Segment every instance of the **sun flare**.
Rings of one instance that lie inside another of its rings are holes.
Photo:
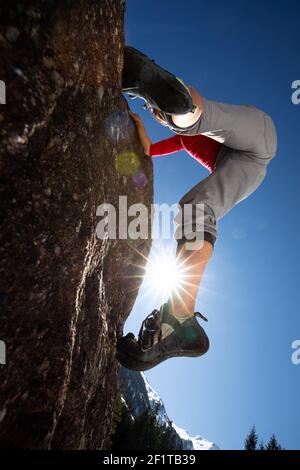
[[[152,257],[148,259],[148,261],[145,273],[145,281],[149,284],[149,288],[165,299],[169,297],[173,291],[181,290],[185,281],[185,277],[183,268],[178,263],[174,254],[162,249]]]

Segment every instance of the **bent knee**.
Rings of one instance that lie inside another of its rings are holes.
[[[264,116],[264,120],[265,128],[264,126],[265,137],[265,141],[267,153],[273,158],[275,156],[277,148],[277,134],[275,125],[273,120],[272,119],[269,115],[265,113]]]
[[[254,152],[248,152],[253,156],[259,161],[263,163],[268,164],[271,159],[275,156],[277,149],[277,135],[276,128],[274,122],[270,116],[266,113],[262,111],[258,110],[261,116],[261,124],[257,130],[257,134],[252,136],[254,144]]]

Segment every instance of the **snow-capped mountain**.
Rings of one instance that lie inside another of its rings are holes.
[[[158,421],[161,425],[171,427],[174,431],[174,446],[180,444],[183,450],[218,450],[219,448],[213,443],[199,436],[192,437],[183,429],[171,422],[168,416],[163,402],[155,390],[151,386],[143,373],[129,370],[123,367],[120,367],[119,374],[119,380],[120,392],[128,407],[133,417],[137,417],[150,407],[155,413]]]

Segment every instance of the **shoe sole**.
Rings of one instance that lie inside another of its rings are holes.
[[[204,346],[201,351],[179,351],[173,352],[165,355],[163,358],[159,357],[157,359],[150,362],[139,362],[133,357],[128,354],[123,353],[121,350],[117,350],[116,357],[119,363],[123,366],[131,370],[140,371],[144,371],[148,370],[169,359],[179,357],[193,357],[193,358],[202,356],[206,353],[209,347],[209,339]]]
[[[138,73],[138,77],[139,85],[136,87],[139,91],[138,96],[148,102],[154,107],[163,112],[171,114],[184,114],[190,112],[194,107],[191,97],[186,87],[177,77],[161,67],[150,59],[144,54],[134,48],[127,46],[127,50],[131,50],[139,56],[140,65],[140,69]],[[162,101],[165,100],[166,96],[170,96],[170,91],[172,94],[172,101],[168,103]],[[179,107],[174,104],[180,97],[182,102]],[[148,84],[147,87],[142,87],[143,81]],[[130,89],[127,87],[123,87],[124,92],[125,91]]]

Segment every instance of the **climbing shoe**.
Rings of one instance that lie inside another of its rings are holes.
[[[192,111],[196,108],[193,104],[191,96],[187,87],[183,81],[158,65],[144,54],[134,48],[129,46],[124,46],[124,61],[122,81],[122,87],[123,91],[129,94],[130,98],[141,97],[146,103],[146,107],[153,107],[163,112],[171,114],[184,114]]]
[[[184,321],[180,321],[169,313],[169,304],[164,304],[160,310],[155,310],[143,321],[137,340],[132,333],[127,334],[119,339],[117,345],[117,358],[121,365],[129,369],[140,371],[144,371],[150,369],[169,358],[181,356],[186,357],[197,357],[206,353],[209,348],[209,340],[204,330],[199,324],[196,318],[198,316],[207,321],[203,315],[196,311],[193,316],[187,317]]]

